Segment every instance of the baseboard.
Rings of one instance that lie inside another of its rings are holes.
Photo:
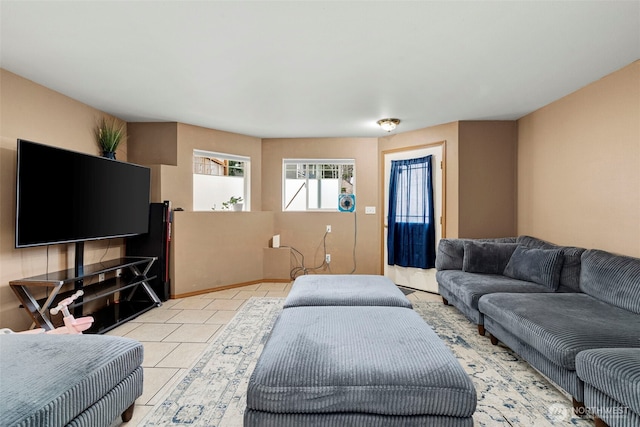
[[[180,294],[171,294],[170,299],[177,299],[200,295],[218,291],[240,288],[252,285],[263,283],[290,283],[292,279],[262,279],[253,281],[221,286],[219,287],[211,288]]]

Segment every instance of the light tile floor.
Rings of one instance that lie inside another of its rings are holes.
[[[286,297],[291,287],[291,283],[263,283],[232,289],[212,292],[196,296],[166,301],[162,305],[108,332],[109,335],[129,337],[141,341],[144,347],[144,374],[143,395],[137,399],[133,419],[128,423],[122,424],[119,419],[112,425],[137,426],[150,410],[172,389],[215,338],[217,333],[231,320],[246,301],[253,296],[264,297]],[[417,291],[406,296],[413,301],[442,301],[439,295]]]

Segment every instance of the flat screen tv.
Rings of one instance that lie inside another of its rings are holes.
[[[148,232],[150,196],[150,168],[68,150],[19,139],[17,143],[17,173],[15,246],[18,248],[131,236]]]

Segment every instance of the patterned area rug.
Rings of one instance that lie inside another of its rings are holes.
[[[571,397],[552,385],[549,380],[533,368],[519,356],[503,345],[493,346],[488,337],[479,336],[476,326],[468,321],[456,308],[439,303],[414,302],[414,308],[450,348],[474,383],[478,397],[478,405],[473,417],[475,426],[569,426],[594,427],[594,422],[573,415]]]
[[[479,336],[476,327],[470,323],[454,308],[431,302],[415,302],[414,308],[449,346],[473,381],[478,393],[478,405],[474,418],[475,426],[571,426],[592,427],[594,422],[572,416],[570,399],[510,350],[502,346],[492,346],[488,338]],[[142,426],[208,426],[231,427],[242,426],[248,380],[275,320],[282,308],[283,298],[251,298],[208,348],[176,387],[145,417]]]

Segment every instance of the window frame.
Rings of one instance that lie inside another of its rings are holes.
[[[293,200],[289,201],[286,200],[287,168],[288,165],[297,165],[299,169],[310,170],[309,166],[328,165],[342,167],[347,166],[351,166],[351,188],[347,188],[347,191],[342,191],[342,187],[338,189],[338,194],[356,194],[356,160],[352,158],[330,159],[326,158],[320,159],[298,158],[284,158],[282,162],[282,187],[281,208],[283,212],[332,212],[337,211],[337,208],[331,207],[327,208],[319,207],[310,207],[309,200],[310,190],[309,181],[314,180],[319,182],[323,179],[331,179],[329,178],[310,178],[309,173],[305,177],[306,188],[305,195],[305,210],[293,209],[287,209],[288,203],[290,204]],[[321,192],[318,191],[319,205],[321,202]],[[321,172],[331,171],[328,169],[324,169]],[[342,169],[340,169],[337,174],[341,175]]]
[[[251,197],[250,191],[251,187],[251,158],[247,156],[197,149],[193,149],[192,158],[192,175],[204,175],[235,178],[243,177],[243,195],[242,195],[244,207],[243,211],[250,211],[251,209],[250,201]],[[241,162],[245,164],[242,166],[243,175],[241,176],[228,174],[213,174],[196,172],[195,161],[196,157],[213,158],[225,161]],[[220,206],[216,206],[216,210],[220,210]],[[195,206],[195,199],[192,204]]]

